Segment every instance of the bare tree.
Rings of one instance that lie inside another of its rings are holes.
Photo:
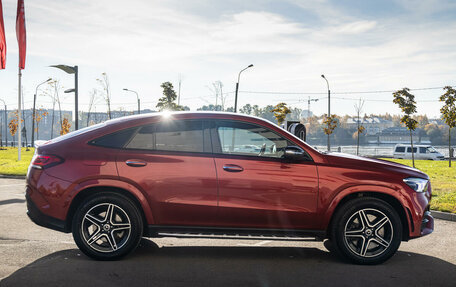
[[[112,119],[111,112],[111,101],[110,86],[109,79],[106,73],[104,72],[102,75],[101,79],[97,79],[98,83],[99,83],[103,90],[102,93],[101,93],[107,105],[108,112],[107,112],[109,120],[110,119]]]
[[[362,112],[362,111],[364,104],[364,100],[359,99],[359,101],[358,103],[354,105],[357,116],[357,132],[356,130],[357,138],[357,153],[355,154],[359,155],[359,149],[360,133],[363,133],[365,129],[364,126],[361,125],[360,120],[360,115]]]
[[[98,96],[98,91],[95,89],[93,89],[90,94],[89,99],[89,103],[87,117],[87,122],[86,126],[89,126],[90,120],[91,111],[95,102],[95,101]]]

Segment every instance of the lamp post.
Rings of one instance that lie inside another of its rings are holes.
[[[325,80],[327,84],[328,96],[328,117],[331,117],[330,108],[330,90],[329,83],[325,76],[324,75],[323,73],[321,76],[321,77]],[[327,150],[330,151],[330,134],[328,134],[327,143]]]
[[[58,65],[53,65],[50,67],[54,67],[62,70],[69,74],[74,74],[75,76],[75,85],[74,89],[72,89],[75,93],[75,130],[78,130],[78,66]]]
[[[1,102],[2,100],[4,107],[4,118],[5,124],[4,122],[5,130],[5,144],[6,148],[8,146],[7,137],[7,124],[8,126],[7,119],[7,106],[4,100],[2,99],[0,99]]]
[[[35,131],[34,129],[35,125],[35,121],[36,105],[37,92],[39,87],[44,84],[52,80],[52,78],[50,78],[36,86],[36,90],[34,96],[33,104],[32,119],[32,135],[31,146],[34,147],[34,135]]]
[[[139,115],[140,113],[140,99],[138,93],[136,91],[130,90],[126,88],[125,88],[122,90],[135,93],[137,97],[138,113]]]
[[[241,73],[245,70],[254,66],[252,65],[254,64],[250,64],[250,65],[240,71],[238,75],[238,80],[236,84],[235,97],[235,101],[234,112],[237,113],[237,103],[238,93],[240,77]]]

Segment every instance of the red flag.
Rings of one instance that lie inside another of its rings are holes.
[[[0,69],[5,69],[6,63],[6,42],[3,18],[2,8],[2,4],[1,0],[0,1]]]
[[[19,50],[19,65],[20,69],[24,69],[25,67],[26,51],[26,34],[25,19],[25,15],[24,0],[18,0],[17,10],[16,25],[16,34],[18,42]]]

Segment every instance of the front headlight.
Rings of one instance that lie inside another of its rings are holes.
[[[427,190],[429,181],[425,179],[420,178],[408,177],[410,178],[405,178],[403,181],[410,187],[417,192],[424,192]]]

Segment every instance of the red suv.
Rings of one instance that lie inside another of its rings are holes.
[[[320,152],[285,130],[261,118],[229,113],[184,113],[138,115],[109,121],[70,133],[38,146],[28,171],[26,194],[29,217],[37,224],[63,232],[72,232],[77,245],[84,253],[93,258],[103,260],[117,259],[133,251],[142,237],[185,236],[225,236],[311,237],[321,240],[329,240],[337,253],[358,264],[376,264],[385,261],[395,253],[401,242],[433,232],[434,220],[430,213],[431,186],[427,175],[415,169],[390,162],[342,154]]]

